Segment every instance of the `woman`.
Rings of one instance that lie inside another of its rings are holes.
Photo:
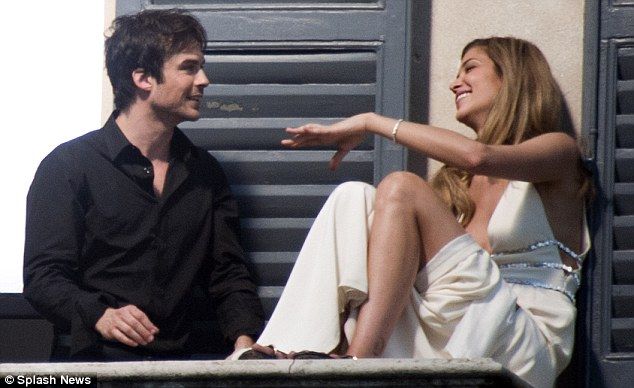
[[[445,129],[395,120],[372,113],[360,114],[329,126],[311,124],[286,130],[293,137],[282,142],[290,148],[334,144],[339,147],[330,164],[336,169],[343,157],[370,133],[389,138],[410,149],[445,163],[430,185],[410,172],[391,173],[375,188],[361,183],[346,183],[334,191],[314,223],[271,321],[249,355],[274,356],[274,350],[259,345],[274,345],[280,354],[306,349],[353,357],[425,357],[458,358],[491,357],[535,386],[550,386],[571,358],[576,309],[574,303],[582,261],[590,246],[584,214],[584,195],[589,185],[560,91],[541,52],[531,43],[513,38],[476,39],[464,48],[459,73],[450,86],[455,98],[457,120],[471,127],[478,134],[475,141]]]

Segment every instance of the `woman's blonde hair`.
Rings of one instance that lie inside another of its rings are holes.
[[[482,48],[494,64],[496,73],[502,79],[502,84],[483,127],[478,132],[477,141],[491,145],[508,145],[517,144],[534,137],[549,132],[563,132],[577,138],[561,91],[542,52],[533,44],[525,40],[509,37],[494,37],[474,40],[465,46],[462,52],[462,58],[472,47]],[[470,222],[476,207],[467,192],[472,178],[470,173],[451,166],[443,166],[431,182],[435,190],[448,205],[464,226]]]

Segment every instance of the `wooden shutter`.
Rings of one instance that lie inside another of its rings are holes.
[[[391,171],[405,169],[406,154],[403,148],[381,138],[368,137],[363,145],[349,154],[336,172],[328,170],[328,162],[334,153],[332,149],[289,150],[281,147],[280,142],[285,136],[284,128],[309,122],[328,123],[362,112],[375,111],[394,117],[408,117],[409,39],[408,35],[409,1],[380,0],[376,1],[172,1],[155,0],[141,2],[143,8],[170,8],[176,6],[189,9],[201,20],[209,36],[205,70],[212,83],[205,91],[201,120],[180,126],[194,143],[209,150],[223,165],[240,204],[243,232],[243,243],[257,278],[260,294],[268,315],[272,312],[311,224],[330,192],[340,183],[351,180],[375,183]],[[141,6],[118,1],[118,14],[138,11]]]
[[[590,294],[591,310],[590,331],[591,343],[587,365],[590,372],[587,382],[589,386],[601,386],[618,387],[631,385],[634,380],[634,1],[620,0],[602,0],[600,7],[601,20],[599,38],[597,125],[598,131],[596,159],[598,170],[599,191],[596,221],[598,225],[594,240],[594,253],[591,275]]]
[[[617,101],[615,127],[616,131],[615,154],[615,179],[613,196],[614,200],[614,237],[612,313],[612,350],[618,352],[634,352],[634,41],[629,45],[620,45],[615,47],[617,59],[616,84]]]

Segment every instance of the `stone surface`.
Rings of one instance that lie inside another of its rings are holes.
[[[17,363],[0,365],[0,378],[24,376],[54,376],[59,380],[61,376],[90,377],[92,383],[106,383],[159,386],[174,384],[181,386],[235,386],[239,385],[260,386],[310,386],[333,385],[342,387],[353,386],[523,386],[519,380],[499,364],[489,359],[461,360],[421,359],[366,359],[362,360],[262,360],[240,361],[160,361],[93,363]]]

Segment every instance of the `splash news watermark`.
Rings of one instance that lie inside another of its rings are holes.
[[[21,386],[25,387],[41,385],[89,385],[94,382],[93,378],[86,376],[56,375],[58,376],[50,375],[8,375],[4,377],[4,382],[8,385]]]

